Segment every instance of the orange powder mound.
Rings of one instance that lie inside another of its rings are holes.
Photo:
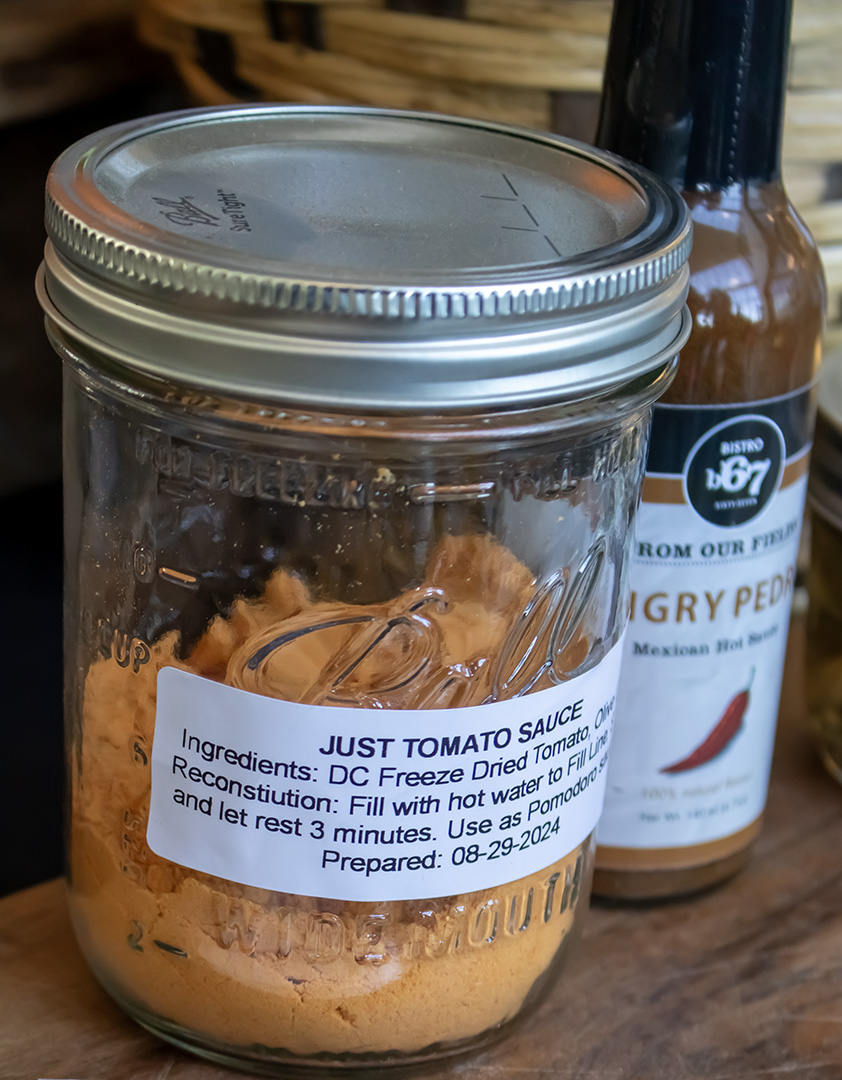
[[[433,552],[423,584],[385,604],[367,606],[314,602],[303,583],[282,569],[274,574],[259,599],[236,601],[227,617],[216,617],[187,659],[177,659],[178,635],[171,633],[151,646],[149,661],[136,670],[100,656],[85,677],[82,732],[73,765],[71,906],[80,941],[97,975],[128,1009],[176,1034],[257,1057],[272,1055],[418,1055],[435,1044],[459,1046],[513,1019],[559,958],[586,898],[592,851],[589,841],[543,871],[494,889],[420,901],[350,902],[272,892],[220,879],[162,860],[145,843],[158,670],[169,665],[266,695],[307,702],[366,702],[372,686],[388,684],[376,703],[390,709],[479,704],[491,693],[495,661],[534,590],[534,577],[505,547],[485,537],[445,537]],[[337,656],[359,639],[360,623],[304,635],[253,673],[244,664],[267,639],[350,615],[398,618],[397,632],[360,662],[348,678],[332,679]],[[424,652],[424,678],[401,684],[400,672],[416,669]],[[408,611],[420,614],[406,630],[400,616]]]

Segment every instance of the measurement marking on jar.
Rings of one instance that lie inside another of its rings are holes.
[[[198,577],[194,575],[186,573],[170,568],[161,566],[158,570],[158,574],[162,579],[189,589],[194,590],[198,588]]]
[[[490,200],[516,202],[520,200],[519,194],[506,174],[501,172],[500,174],[511,192],[509,195],[497,195],[483,194],[479,197],[485,198]]]
[[[505,231],[518,231],[534,233],[541,233],[541,226],[537,217],[529,208],[525,202],[521,202],[521,207],[532,224],[532,227],[526,226],[502,225],[499,227]],[[512,195],[497,195],[481,194],[481,198],[497,201],[515,202],[520,201],[519,193],[506,174],[501,172],[500,174],[510,190]],[[543,238],[557,257],[561,258],[561,253],[549,235],[544,232]]]

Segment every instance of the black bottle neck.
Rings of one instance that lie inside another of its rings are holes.
[[[721,189],[737,183],[763,183],[779,179],[781,133],[792,0],[615,0],[596,144],[645,165],[684,190]]]

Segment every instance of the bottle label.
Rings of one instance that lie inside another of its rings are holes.
[[[551,688],[510,700],[469,707],[435,710],[391,710],[304,705],[254,694],[168,666],[159,673],[147,843],[157,855],[199,871],[260,888],[344,900],[419,899],[474,891],[513,881],[547,867],[581,845],[596,825],[602,806],[622,646],[620,642],[592,670]]]
[[[812,387],[780,398],[729,407],[657,405],[654,411],[652,442],[633,548],[631,614],[618,699],[618,719],[603,816],[598,827],[599,865],[644,869],[672,865],[668,860],[627,863],[615,849],[678,849],[721,840],[749,827],[763,811],[769,775],[806,486],[812,411]]]

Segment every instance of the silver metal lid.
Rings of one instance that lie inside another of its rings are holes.
[[[838,528],[842,530],[842,351],[838,351],[824,357],[818,396],[818,410],[808,486],[809,501],[813,510],[823,516]]]
[[[684,203],[671,188],[643,170],[569,140],[482,121],[358,108],[255,106],[174,113],[107,129],[69,148],[54,165],[47,184],[47,248],[39,295],[48,313],[68,337],[149,374],[224,392],[324,407],[416,410],[519,406],[598,395],[667,363],[685,341],[690,222]]]

